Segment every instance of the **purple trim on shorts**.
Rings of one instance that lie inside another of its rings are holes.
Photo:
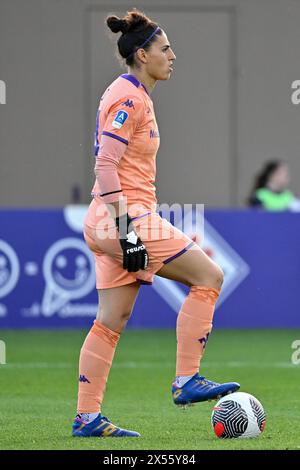
[[[146,281],[139,279],[136,280],[140,282],[140,284],[147,285],[152,285],[153,283],[149,281]]]
[[[103,130],[102,135],[105,135],[113,138],[127,145],[128,145],[128,141],[125,139],[112,133],[105,131],[104,132]]]
[[[193,245],[194,245],[194,242],[191,242],[189,245],[179,252],[171,257],[164,261],[162,262],[165,264],[169,263],[171,261],[182,254],[186,251]]]
[[[150,214],[151,214],[151,212],[147,212],[149,213],[143,214],[143,215],[132,218],[131,220],[136,220],[140,218],[144,217]]]

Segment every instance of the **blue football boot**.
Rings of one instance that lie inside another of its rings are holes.
[[[89,423],[85,424],[81,419],[79,415],[77,415],[74,421],[72,431],[72,436],[75,437],[138,437],[141,435],[137,432],[123,429],[111,423],[107,417],[103,416],[99,412],[99,414],[94,420]]]
[[[218,399],[228,394],[232,393],[236,391],[240,388],[240,384],[236,382],[232,382],[221,384],[207,380],[206,378],[196,373],[192,378],[181,387],[179,387],[175,381],[172,385],[172,394],[173,400],[175,404],[181,406],[185,405],[189,405],[193,403],[205,401]]]

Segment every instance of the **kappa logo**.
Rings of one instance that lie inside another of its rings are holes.
[[[208,334],[204,337],[199,339],[200,344],[204,345],[203,346],[203,348],[204,350],[207,344],[208,338],[210,334],[211,333],[206,333]]]
[[[84,376],[86,375],[80,375],[79,380],[79,382],[83,382],[92,383]]]
[[[134,104],[132,100],[127,99],[127,101],[123,102],[122,105],[127,106],[130,108],[131,108],[135,109]]]

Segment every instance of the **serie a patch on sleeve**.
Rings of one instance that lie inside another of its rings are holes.
[[[128,114],[127,112],[123,110],[119,110],[113,122],[112,121],[112,126],[115,128],[120,129],[123,125],[127,119],[128,118]]]

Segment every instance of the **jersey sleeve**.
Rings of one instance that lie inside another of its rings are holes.
[[[129,144],[136,130],[142,122],[144,115],[144,103],[142,99],[136,96],[127,95],[112,105],[109,110],[105,120],[101,134],[105,135],[120,141],[127,145]]]
[[[121,159],[126,149],[127,146],[117,140],[111,138],[104,135],[102,136],[99,154],[96,158],[94,171],[96,176],[101,193],[100,195],[105,203],[111,203],[123,199],[123,194],[117,170],[119,162]]]

